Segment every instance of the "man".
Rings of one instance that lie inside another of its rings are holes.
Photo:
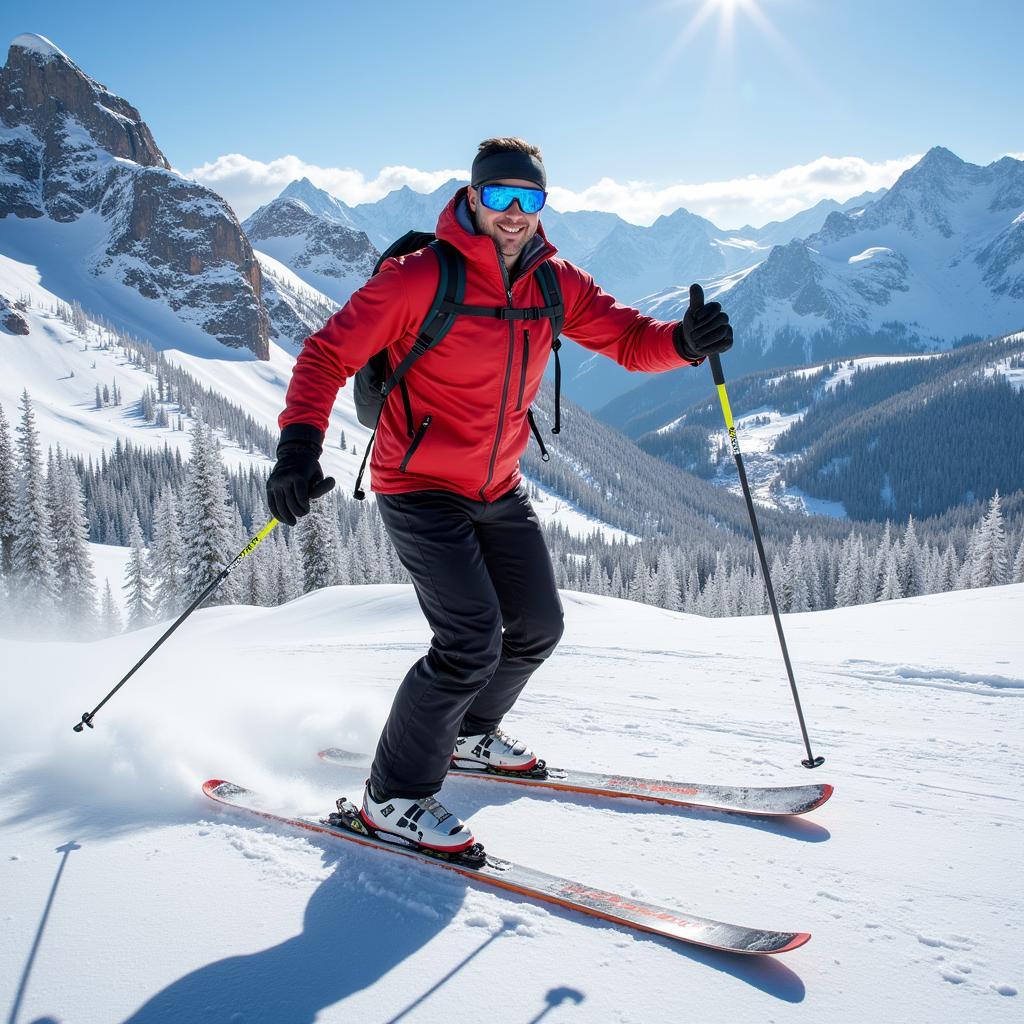
[[[548,319],[501,319],[459,315],[444,339],[418,359],[405,378],[403,396],[385,401],[371,458],[372,485],[386,530],[408,574],[434,635],[428,653],[412,666],[400,686],[376,751],[360,814],[366,827],[429,849],[457,853],[475,843],[470,830],[435,799],[451,762],[480,770],[529,771],[538,764],[533,751],[498,728],[532,674],[553,651],[563,632],[562,609],[542,531],[521,481],[518,461],[531,435],[527,412],[540,386],[553,341]],[[733,330],[717,302],[689,310],[681,323],[660,323],[615,302],[583,271],[558,257],[541,228],[539,214],[546,198],[546,176],[539,149],[518,138],[483,141],[473,163],[471,185],[457,192],[439,218],[436,235],[459,250],[466,264],[465,304],[482,307],[545,307],[536,269],[551,260],[564,300],[563,333],[586,348],[603,353],[633,371],[668,371],[730,348]],[[309,490],[323,479],[318,460],[337,390],[385,344],[391,369],[409,353],[438,289],[439,260],[431,250],[389,260],[320,331],[306,339],[288,388],[277,462],[268,482],[270,512],[289,526],[309,510]]]

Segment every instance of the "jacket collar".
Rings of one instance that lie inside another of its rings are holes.
[[[495,241],[488,236],[477,233],[468,207],[467,188],[461,187],[440,214],[435,232],[437,237],[455,246],[469,262],[477,264],[485,273],[493,275],[500,281],[504,290],[501,259]],[[540,262],[556,254],[557,250],[547,239],[542,226],[539,222],[537,232],[525,248],[520,258],[514,280],[531,273]]]

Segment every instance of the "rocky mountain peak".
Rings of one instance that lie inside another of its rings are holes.
[[[5,99],[0,116],[7,127],[26,125],[51,149],[61,147],[69,118],[74,118],[98,146],[113,156],[131,160],[142,166],[171,169],[137,109],[83,72],[73,60],[45,37],[24,33],[12,41],[5,66],[0,69],[0,93]]]
[[[108,293],[119,308],[140,297],[163,308],[156,318],[164,323],[179,321],[231,348],[248,348],[260,358],[268,357],[268,313],[260,300],[261,270],[233,212],[220,195],[173,172],[137,109],[88,75],[55,44],[40,35],[26,34],[14,38],[0,76],[0,230],[6,218],[49,220],[61,226],[61,245],[84,254],[73,268],[84,294]],[[39,246],[40,260],[53,258],[42,227],[36,237],[23,236]],[[150,339],[157,347],[181,341],[169,335]]]

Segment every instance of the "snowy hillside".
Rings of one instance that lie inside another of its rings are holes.
[[[806,819],[774,822],[560,794],[541,795],[474,781],[449,781],[442,794],[492,850],[529,865],[696,914],[813,932],[808,946],[769,962],[680,948],[350,845],[293,833],[221,810],[198,795],[202,779],[216,775],[258,787],[283,807],[325,812],[338,794],[359,791],[366,766],[340,770],[316,761],[320,746],[371,749],[398,679],[429,638],[410,588],[334,588],[275,609],[219,608],[199,611],[98,716],[95,731],[76,736],[70,728],[158,636],[158,627],[89,645],[0,643],[6,713],[0,721],[0,984],[12,1021],[167,1022],[447,1021],[486,992],[503,1021],[742,1024],[769,1021],[1019,1021],[1024,914],[1017,879],[1024,821],[1019,799],[1024,657],[1015,632],[1024,611],[1024,585],[787,617],[787,632],[814,746],[828,761],[812,775],[798,765],[801,749],[771,619],[702,619],[565,591],[564,644],[536,676],[506,724],[556,764],[691,781],[772,784],[829,781],[836,796]]]
[[[767,506],[860,519],[920,517],[945,513],[948,508],[999,492],[1006,495],[1019,489],[1024,470],[1019,439],[1024,428],[1024,334],[1018,333],[941,353],[865,357],[815,365],[779,374],[771,371],[748,375],[730,384],[729,393],[739,441],[755,499]],[[717,400],[704,399],[637,440],[641,449],[739,492],[739,487]],[[987,436],[984,447],[961,440]],[[956,433],[947,432],[949,423],[956,423]]]

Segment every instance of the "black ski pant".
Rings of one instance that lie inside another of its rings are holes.
[[[454,493],[436,490],[376,495],[379,511],[394,547],[413,580],[416,595],[433,633],[429,651],[410,668],[399,688],[375,754],[370,780],[376,795],[418,798],[435,794],[442,786],[458,736],[485,732],[496,727],[515,702],[531,675],[555,649],[563,631],[563,613],[550,558],[536,514],[522,484],[491,503],[475,501]]]

